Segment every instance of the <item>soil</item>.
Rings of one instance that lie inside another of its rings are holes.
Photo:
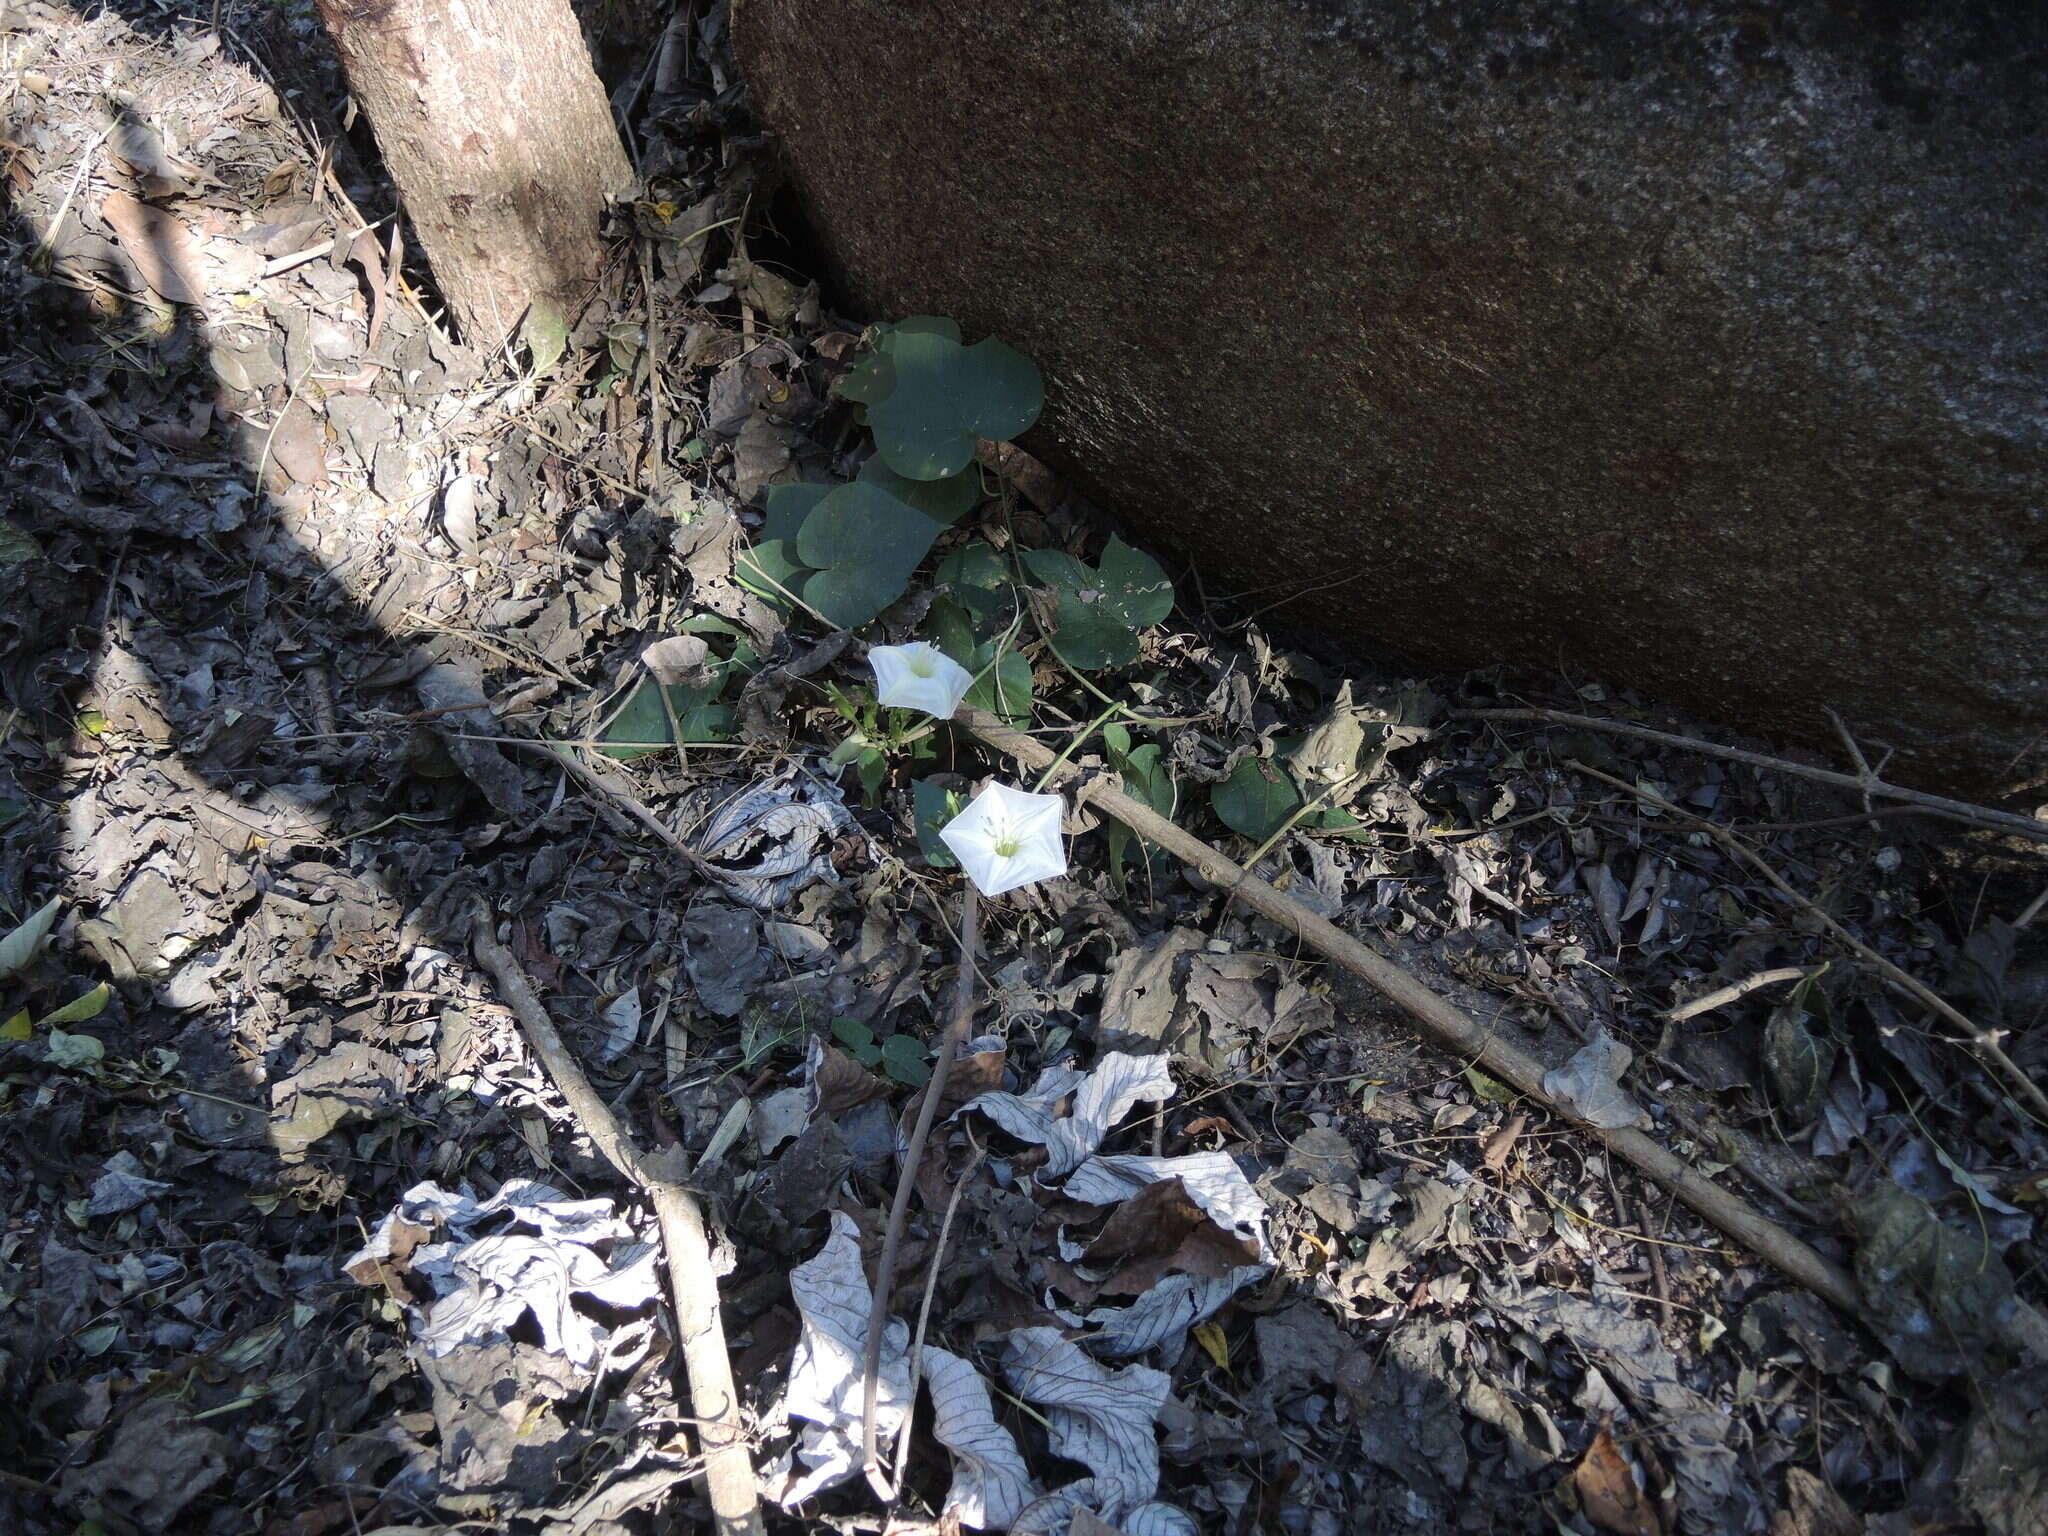
[[[0,431],[0,1377],[0,1526],[37,1532],[682,1531],[709,1526],[649,1203],[599,1155],[469,940],[483,913],[627,1132],[682,1175],[712,1220],[725,1326],[770,1529],[880,1530],[880,1507],[859,1477],[810,1493],[788,1408],[816,1351],[830,1257],[878,1248],[903,1124],[955,984],[954,874],[920,850],[911,779],[967,788],[1003,764],[943,731],[869,785],[827,760],[848,728],[833,698],[869,681],[857,645],[817,664],[819,632],[735,579],[768,484],[852,474],[866,437],[834,389],[861,337],[764,222],[776,175],[724,48],[722,7],[684,9],[666,90],[640,12],[596,13],[645,193],[616,219],[616,274],[560,360],[474,356],[450,336],[308,6],[67,5],[15,0],[0,22]],[[1337,825],[1295,827],[1262,853],[1261,872],[1530,1049],[1838,1262],[1866,1288],[1861,1320],[1834,1313],[1538,1104],[1415,1042],[1398,1011],[1167,859],[1070,825],[1073,873],[990,905],[975,1033],[953,1094],[1134,1074],[1155,1086],[1102,1129],[1102,1153],[1191,1159],[1121,1225],[1043,1178],[1051,1153],[989,1109],[941,1123],[898,1274],[897,1308],[995,1392],[991,1419],[1037,1494],[1095,1481],[1088,1509],[1126,1530],[2048,1531],[2048,1437],[2023,1339],[2047,1299],[2048,1137],[2022,1082],[2048,1079],[2041,845],[1849,793],[1720,750],[1771,750],[1599,681],[1531,672],[1417,679],[1262,628],[1177,569],[1178,610],[1123,675],[1178,782],[1175,820],[1242,856],[1211,795],[1246,761],[1276,759],[1349,696],[1411,726]],[[1235,1275],[1216,1308],[1134,1355],[1078,1355],[1109,1403],[1148,1402],[1118,1463],[1016,1371],[1019,1338],[1094,1339],[1090,1317]],[[1109,524],[1020,456],[940,548],[1011,539],[1095,557]],[[938,1529],[962,1497],[923,1397],[892,1529]],[[648,647],[701,638],[718,676],[676,741]],[[1099,705],[1029,639],[1043,727],[1083,725]],[[1971,1053],[1901,974],[2000,1036],[2012,1072]],[[1705,821],[1740,835],[1794,896],[1705,834]],[[906,639],[923,613],[915,591],[875,632]],[[1038,1530],[1088,1529],[1070,1507],[1033,1506]],[[1590,717],[1576,727],[1483,713],[1534,707]],[[1217,1226],[1212,1176],[1251,1225]],[[1599,722],[1655,725],[1688,745],[1629,737]],[[1770,976],[1695,1014],[1684,1003]]]

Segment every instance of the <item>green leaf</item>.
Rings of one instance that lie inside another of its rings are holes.
[[[995,659],[992,642],[977,648],[974,670],[977,680],[964,698],[967,705],[999,716],[1013,724],[1021,724],[1030,713],[1033,695],[1032,668],[1027,658],[1019,652],[1007,651]]]
[[[1227,779],[1211,786],[1211,804],[1219,818],[1234,832],[1259,843],[1275,834],[1302,803],[1302,797],[1293,780],[1271,760],[1249,757],[1242,759]]]
[[[25,1041],[33,1037],[33,1024],[28,1010],[24,1008],[19,1010],[0,1024],[0,1041]]]
[[[815,572],[805,582],[800,595],[830,623],[848,629],[864,625],[905,592],[910,578],[940,532],[940,525],[912,506],[872,484],[857,481],[836,487],[805,519],[797,543],[797,558]]]
[[[1513,1104],[1518,1096],[1513,1089],[1473,1067],[1466,1067],[1463,1075],[1477,1097],[1489,1102],[1501,1105]]]
[[[831,1034],[844,1048],[849,1056],[866,1066],[873,1066],[881,1059],[882,1051],[869,1027],[859,1021],[845,1017],[834,1017],[831,1026]]]
[[[678,738],[684,744],[730,741],[735,725],[733,709],[714,703],[724,683],[699,688],[669,687],[669,704],[675,713],[675,731],[662,704],[661,687],[653,677],[644,677],[606,730],[600,751],[616,760],[629,761],[652,752],[667,750]]]
[[[763,525],[760,536],[763,541],[781,540],[795,542],[808,515],[838,486],[824,483],[785,483],[767,486],[763,502]]]
[[[894,386],[894,371],[881,338],[876,343],[863,351],[855,360],[850,370],[835,383],[834,390],[840,397],[860,405],[871,406],[888,395]]]
[[[951,600],[972,618],[978,632],[984,635],[1003,625],[1013,608],[1012,568],[1006,557],[986,541],[977,540],[949,553],[939,563],[934,574],[934,582],[951,590]]]
[[[996,714],[1016,724],[1029,715],[1033,691],[1031,663],[1020,652],[1004,651],[998,659],[997,649],[1000,639],[976,642],[973,623],[965,610],[951,600],[941,599],[934,603],[923,629],[923,635],[949,657],[967,669],[977,679],[963,700],[969,707]]]
[[[884,325],[873,328],[869,341],[846,376],[840,380],[836,388],[840,397],[865,405],[870,405],[886,397],[893,388],[895,377],[889,351],[898,334],[928,334],[941,336],[957,344],[962,338],[957,323],[945,317],[912,316],[894,326]]]
[[[734,641],[731,656],[711,659],[713,681],[698,687],[670,686],[665,709],[660,686],[653,676],[644,676],[605,731],[601,752],[623,762],[667,748],[679,739],[683,745],[732,741],[736,725],[734,709],[716,702],[733,676],[748,674],[757,669],[760,659],[746,639],[729,622],[711,615],[698,615],[677,626],[685,632],[725,635]],[[675,730],[671,728],[669,710],[673,710]]]
[[[104,1047],[96,1037],[80,1034],[69,1034],[59,1029],[51,1029],[45,1041],[48,1060],[59,1067],[78,1068],[95,1065],[104,1059]]]
[[[921,779],[912,782],[915,831],[920,850],[929,865],[937,870],[957,867],[957,860],[938,835],[939,830],[953,819],[965,807],[959,794],[931,780]]]
[[[887,328],[889,336],[916,335],[928,335],[941,337],[957,344],[962,341],[962,331],[957,321],[945,316],[918,315],[909,317]]]
[[[929,1052],[923,1043],[908,1035],[893,1034],[882,1043],[880,1054],[884,1071],[897,1082],[911,1088],[922,1087],[931,1078],[931,1069],[927,1060]]]
[[[27,814],[30,805],[27,801],[0,794],[0,829],[3,829],[14,821]]]
[[[786,617],[795,607],[790,595],[801,596],[803,587],[813,571],[796,560],[794,540],[762,540],[736,557],[733,573],[740,584]]]
[[[1011,569],[1003,554],[984,540],[977,539],[948,554],[939,564],[935,573],[935,581],[956,588],[956,598],[961,589],[1003,592],[1008,590],[1011,582]]]
[[[60,1008],[39,1021],[40,1026],[46,1028],[79,1023],[91,1020],[103,1012],[110,996],[110,988],[104,981],[70,1003]]]
[[[973,618],[969,611],[950,598],[942,597],[935,599],[921,628],[921,635],[951,659],[972,671],[976,649],[979,643]]]
[[[566,351],[568,331],[564,318],[559,308],[544,300],[536,300],[529,308],[520,326],[520,339],[527,349],[534,372],[539,375],[548,372]]]
[[[913,507],[943,526],[951,526],[977,505],[981,498],[979,478],[972,472],[926,481],[907,479],[895,473],[879,453],[866,460],[856,482],[871,484]]]
[[[1129,730],[1120,723],[1112,722],[1103,727],[1103,740],[1110,767],[1123,777],[1126,792],[1137,798],[1158,814],[1171,819],[1176,808],[1178,795],[1177,785],[1164,763],[1161,746],[1151,742],[1132,749]],[[1121,823],[1111,819],[1105,822],[1111,874],[1120,892],[1124,889],[1124,865],[1135,843],[1149,863],[1152,848]]]
[[[878,750],[870,746],[862,751],[855,760],[856,773],[864,791],[864,803],[871,809],[874,805],[880,790],[887,777],[888,769],[887,758]]]
[[[1156,561],[1112,535],[1096,570],[1062,551],[1026,550],[1021,557],[1033,576],[1051,586],[1057,598],[1056,641],[1060,654],[1076,669],[1095,670],[1134,663],[1139,656],[1138,632],[1164,621],[1171,613],[1174,599],[1171,582]]]
[[[61,898],[53,897],[19,925],[0,939],[0,980],[16,974],[30,964],[55,922],[61,906]]]
[[[977,436],[1000,441],[1016,437],[1036,421],[1043,404],[1043,381],[1035,363],[997,338],[987,338],[969,348],[936,331],[913,331],[900,325],[884,343],[889,379],[884,393],[879,379],[871,381],[868,419],[879,452],[893,470],[911,480],[929,481],[956,474],[972,462]]]

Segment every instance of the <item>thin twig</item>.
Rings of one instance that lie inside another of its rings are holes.
[[[1663,1017],[1672,1024],[1682,1023],[1698,1015],[1714,1011],[1762,987],[1790,980],[1801,980],[1809,975],[1809,969],[1800,967],[1783,967],[1760,971],[1666,1011]]]
[[[881,1351],[898,1251],[921,1158],[960,1045],[966,1040],[974,1009],[974,975],[979,926],[978,892],[971,879],[964,880],[960,924],[960,962],[952,1012],[940,1042],[934,1068],[908,1145],[886,1228],[873,1285],[863,1374],[863,1468],[870,1485],[885,1502],[894,1497],[893,1487],[883,1475],[878,1463],[876,1418]]]
[[[588,1081],[514,958],[496,939],[488,912],[479,908],[472,926],[472,943],[552,1081],[597,1149],[620,1173],[641,1187],[652,1202],[668,1260],[671,1293],[692,1410],[699,1424],[710,1500],[720,1536],[763,1536],[740,1402],[732,1379],[708,1237],[698,1202],[664,1164],[641,1152]]]
[[[963,1196],[986,1154],[985,1148],[976,1145],[972,1156],[954,1183],[943,1214],[933,1253],[926,1267],[926,1281],[915,1328],[911,1340],[908,1361],[908,1376],[913,1400],[922,1374],[922,1357],[938,1280],[954,1221]],[[892,1465],[899,1473],[907,1459],[915,1414],[906,1410],[900,1425]]]
[[[1722,758],[1839,787],[1876,799],[1886,799],[1923,808],[1929,812],[1978,826],[2048,843],[2048,824],[2030,817],[1889,784],[1870,772],[1857,776],[1619,721],[1552,710],[1534,709],[1470,709],[1451,712],[1454,719],[1545,723],[1590,729],[1650,741],[1697,754]]]
[[[1953,1026],[1970,1046],[2005,1075],[2009,1085],[2031,1102],[2039,1113],[2048,1117],[2048,1095],[2015,1064],[1994,1036],[1914,977],[1851,934],[1834,917],[1783,880],[1765,859],[1718,824],[1686,811],[1660,795],[1572,760],[1566,765],[1580,773],[1629,792],[1667,814],[1701,827],[1728,855],[1756,871],[1784,897],[1872,967],[1887,984],[1918,1001]]]
[[[514,737],[494,738],[499,745],[515,746],[544,757],[550,764],[563,768],[587,788],[638,823],[693,866],[702,869],[702,857],[639,799],[569,753],[556,750],[562,744]]]

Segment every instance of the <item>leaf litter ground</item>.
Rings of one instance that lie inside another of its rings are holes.
[[[307,13],[288,6],[92,14],[35,2],[7,13],[2,414],[10,443],[0,586],[0,1365],[17,1412],[0,1420],[0,1519],[20,1531],[697,1530],[705,1522],[652,1220],[551,1086],[466,937],[479,900],[604,1098],[646,1147],[675,1149],[719,1230],[725,1321],[773,1527],[878,1530],[865,1483],[833,1480],[860,1436],[846,1404],[896,1152],[952,984],[951,874],[927,858],[901,763],[868,792],[825,760],[846,728],[827,697],[865,671],[734,577],[772,486],[864,479],[840,397],[859,340],[789,268],[759,263],[773,174],[731,82],[718,16],[672,29],[673,90],[631,89],[657,38],[624,49],[645,189],[588,349],[542,379],[456,348],[436,326]],[[1012,538],[1054,589],[1045,617],[1171,729],[1103,731],[1075,757],[1226,848],[1555,1065],[1548,1093],[1600,1123],[1638,1123],[1845,1264],[1866,1287],[1868,1328],[1787,1283],[1531,1101],[1417,1046],[1389,1007],[1120,828],[1074,826],[1075,875],[1004,900],[986,922],[980,1012],[923,1166],[893,1312],[927,1321],[917,1393],[894,1346],[885,1400],[910,1429],[898,1528],[954,1517],[1042,1530],[1136,1530],[2041,1531],[2048,1428],[2011,1336],[2048,1296],[2039,1227],[2048,1167],[2043,1127],[1923,1006],[1829,934],[1816,911],[1989,1028],[2036,1082],[2048,1068],[2036,853],[1736,761],[1602,731],[1470,714],[1532,704],[1714,737],[1620,691],[1525,673],[1420,680],[1298,648],[1216,604],[1165,610],[1092,511],[1012,450],[933,552],[966,599],[975,562]],[[1099,704],[1025,631],[1042,720],[1085,722]],[[997,763],[940,734],[923,780],[965,792]],[[1811,908],[1792,902],[1682,817],[1738,828]],[[904,639],[929,596],[915,592],[879,628]],[[1130,627],[1088,609],[1105,589],[1133,609]]]

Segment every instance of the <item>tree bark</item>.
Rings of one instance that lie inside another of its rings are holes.
[[[625,190],[634,179],[569,0],[524,0],[514,8],[473,0],[320,0],[318,6],[463,339],[488,348],[502,341],[532,305],[545,303],[571,324],[600,275],[604,259],[598,221],[605,197]]]

